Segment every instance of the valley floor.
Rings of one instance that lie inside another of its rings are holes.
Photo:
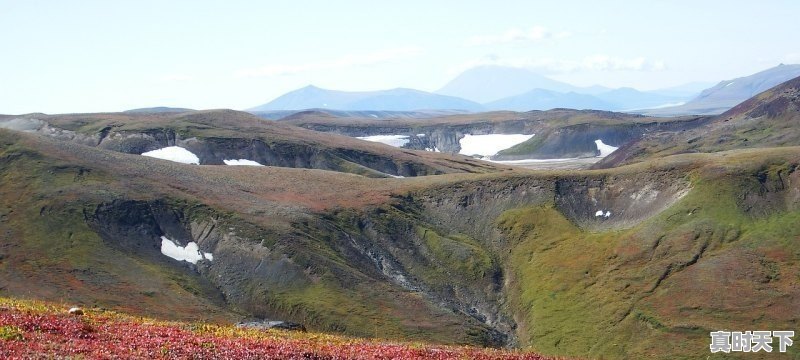
[[[502,161],[492,161],[499,164],[512,166],[535,170],[578,170],[587,169],[602,159],[601,157],[593,157],[589,158],[578,158],[556,159],[531,159]]]

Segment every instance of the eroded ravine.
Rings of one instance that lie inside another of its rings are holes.
[[[506,211],[534,206],[552,206],[586,231],[628,227],[660,212],[689,191],[689,182],[677,173],[666,173],[636,176],[573,176],[546,178],[519,176],[510,178],[460,182],[395,198],[391,203],[360,211],[340,210],[295,224],[293,234],[271,234],[271,239],[256,239],[268,231],[237,220],[224,219],[209,209],[199,211],[197,207],[159,202],[149,203],[125,201],[100,205],[87,220],[110,245],[154,261],[171,262],[157,251],[161,237],[167,237],[182,246],[195,241],[203,252],[213,253],[213,260],[184,265],[188,271],[197,273],[212,283],[229,305],[259,317],[289,316],[288,320],[306,321],[331,330],[353,332],[347,325],[337,324],[337,319],[311,316],[312,310],[305,305],[288,312],[276,301],[286,289],[312,288],[322,273],[337,274],[336,291],[347,291],[347,281],[370,281],[391,283],[406,294],[419,294],[427,302],[466,321],[481,324],[471,341],[491,346],[518,346],[515,320],[507,305],[507,262],[514,245],[497,227],[496,219]],[[612,215],[594,216],[600,207]],[[317,246],[323,246],[329,254],[321,253]]]

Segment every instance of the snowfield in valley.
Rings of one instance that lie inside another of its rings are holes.
[[[233,166],[265,166],[253,160],[241,159],[231,159],[229,160],[223,160],[223,161],[226,165]]]
[[[182,247],[173,241],[164,236],[161,236],[161,253],[173,259],[180,261],[186,261],[195,264],[201,260],[213,261],[213,254],[200,251],[196,242],[190,242],[184,247]]]
[[[467,134],[458,141],[462,149],[458,153],[469,156],[478,155],[485,157],[489,157],[494,155],[501,151],[509,148],[533,138],[534,134],[529,135],[519,134],[501,134],[473,135]]]
[[[182,147],[173,146],[163,148],[146,152],[141,154],[143,156],[151,157],[181,163],[199,165],[200,160],[195,154]]]
[[[605,144],[601,139],[597,139],[599,140],[595,140],[595,145],[596,143],[597,148],[600,153],[599,157],[605,157],[609,155],[619,148]]]
[[[356,137],[359,139],[374,142],[379,142],[388,145],[396,147],[402,147],[410,141],[409,136],[405,135],[372,135],[374,136]]]

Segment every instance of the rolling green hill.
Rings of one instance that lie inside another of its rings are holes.
[[[2,131],[2,172],[3,294],[98,305],[169,318],[223,321],[249,316],[294,320],[314,329],[356,335],[491,345],[515,344],[547,354],[620,358],[630,356],[690,357],[706,353],[707,330],[744,327],[783,328],[797,320],[796,251],[797,179],[800,150],[795,148],[737,151],[711,155],[682,155],[611,170],[575,172],[514,172],[505,174],[455,175],[401,179],[374,179],[320,170],[182,165],[39,137]],[[195,265],[173,261],[157,251],[160,235],[184,244],[194,240],[215,259]],[[612,212],[608,218],[594,216],[597,209]],[[745,275],[730,274],[740,267]]]
[[[800,318],[800,247],[800,149],[793,139],[796,81],[775,88],[694,129],[654,131],[620,150],[626,165],[603,169],[572,171],[505,170],[475,160],[395,148],[260,120],[231,110],[141,116],[112,114],[50,116],[38,122],[15,120],[17,130],[0,129],[0,296],[30,298],[110,308],[160,318],[228,323],[249,317],[295,321],[312,330],[366,337],[517,348],[547,355],[613,359],[707,357],[710,330],[792,330]],[[407,159],[438,175],[401,178],[371,177],[336,169],[278,166],[220,166],[211,155],[229,147],[212,147],[210,139],[249,139],[275,143],[274,151],[291,153],[298,144],[333,153],[349,147],[394,160]],[[179,142],[189,147],[195,141],[207,144],[193,149],[201,156],[201,165],[189,165],[137,155],[141,149]],[[194,242],[207,256],[193,264],[163,255],[165,240],[180,248]],[[662,139],[691,138],[694,131],[704,133],[690,153]]]

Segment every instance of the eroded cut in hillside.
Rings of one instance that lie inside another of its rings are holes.
[[[602,230],[632,227],[670,207],[690,192],[691,186],[689,180],[679,174],[664,172],[651,172],[646,174],[602,177],[604,178],[565,179],[556,181],[556,208],[567,218],[581,228],[592,230]]]
[[[378,326],[383,336],[404,336],[418,332],[448,342],[476,343],[491,346],[506,345],[506,336],[461,312],[457,301],[433,295],[432,278],[416,279],[415,275],[392,265],[401,263],[383,252],[392,251],[393,246],[385,244],[369,246],[374,236],[392,236],[399,242],[410,234],[394,233],[378,235],[367,230],[373,227],[384,230],[377,225],[369,225],[369,217],[359,221],[365,232],[347,228],[346,213],[311,223],[295,224],[297,233],[276,233],[218,213],[207,208],[180,203],[117,201],[99,206],[87,220],[110,247],[123,249],[132,256],[154,262],[183,267],[186,272],[213,284],[228,306],[260,318],[271,319],[292,319],[312,328],[366,336]],[[492,268],[491,260],[487,258],[484,262],[455,270],[471,270],[470,279],[477,279]],[[177,242],[172,247],[184,247],[178,258],[164,252],[164,241]],[[395,323],[391,318],[398,314],[414,320]],[[185,250],[196,246],[200,250],[187,258]],[[456,322],[460,332],[443,324]],[[445,306],[433,300],[446,301],[453,305]],[[433,321],[419,322],[427,317],[439,318]],[[397,284],[397,289],[386,283],[388,279]],[[435,235],[421,234],[425,238]]]

